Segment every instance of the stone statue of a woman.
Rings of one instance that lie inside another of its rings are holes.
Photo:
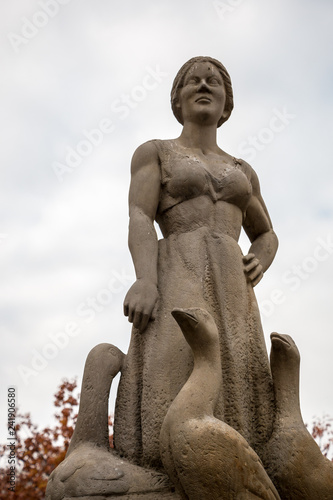
[[[196,57],[185,63],[176,76],[171,93],[172,110],[184,129],[178,139],[149,141],[138,148],[133,157],[129,202],[130,208],[129,243],[137,278],[125,297],[124,312],[134,326],[127,356],[110,344],[99,344],[88,354],[83,378],[79,416],[66,458],[50,475],[45,500],[95,499],[118,498],[125,500],[190,500],[254,498],[269,500],[333,499],[333,468],[304,426],[299,405],[299,372],[300,356],[296,345],[288,335],[272,334],[271,371],[265,346],[258,308],[253,289],[270,265],[276,253],[278,242],[260,192],[258,178],[250,165],[225,153],[216,143],[216,129],[229,118],[233,107],[233,96],[229,74],[221,63],[209,57]],[[120,370],[121,374],[115,413],[115,449],[110,449],[108,431],[108,399],[112,380]],[[242,226],[251,241],[249,253],[243,257],[238,241]],[[164,238],[158,241],[154,227],[155,220],[159,225]]]
[[[261,194],[257,175],[249,164],[226,153],[216,143],[217,128],[228,119],[233,108],[233,95],[229,74],[221,63],[209,57],[194,57],[184,64],[175,78],[171,95],[172,110],[183,127],[181,135],[174,140],[152,140],[141,145],[134,154],[131,169],[129,243],[137,279],[128,292],[124,304],[125,314],[133,325],[131,342],[121,379],[116,407],[115,446],[129,459],[146,466],[160,467],[159,432],[169,406],[189,376],[192,368],[192,353],[170,311],[175,307],[200,307],[209,311],[218,325],[223,376],[223,381],[215,415],[240,432],[258,454],[271,433],[273,394],[271,377],[258,308],[253,289],[270,265],[276,253],[278,242]],[[249,253],[244,257],[237,242],[242,226],[251,242]],[[154,220],[159,224],[164,238],[158,241],[154,227]]]

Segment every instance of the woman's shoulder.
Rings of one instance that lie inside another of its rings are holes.
[[[146,154],[154,156],[157,154],[158,156],[164,150],[169,149],[173,147],[175,141],[174,139],[170,139],[166,140],[166,139],[153,139],[145,142],[139,146],[137,148],[134,153],[133,157],[139,155]]]
[[[259,181],[258,182],[258,177],[254,169],[249,163],[244,160],[240,158],[235,158],[235,160],[239,166],[240,170],[241,169],[251,182],[251,183],[256,185]]]
[[[159,140],[153,139],[155,140],[150,140],[145,142],[138,146],[134,152],[133,157],[137,156],[139,154],[147,154],[151,153],[153,154],[157,152],[157,147],[156,142]]]
[[[138,146],[134,153],[132,157],[131,166],[131,170],[132,174],[133,174],[148,166],[153,167],[155,164],[157,168],[159,164],[159,155],[158,150],[154,141],[148,141]]]
[[[152,169],[160,169],[161,165],[165,163],[165,159],[170,156],[170,152],[174,147],[174,139],[166,140],[156,139],[152,139],[138,146],[133,155],[131,165],[131,169],[132,175],[144,168],[148,167]]]
[[[164,165],[171,158],[173,153],[179,153],[177,145],[175,139],[152,139],[140,145],[135,151],[133,155],[132,162],[133,165],[139,164],[156,163],[160,165]]]
[[[238,163],[239,167],[244,173],[246,175],[252,186],[253,194],[257,194],[260,193],[260,185],[258,176],[253,167],[243,159],[236,159],[235,157],[236,162]]]

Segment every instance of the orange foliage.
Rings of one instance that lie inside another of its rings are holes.
[[[320,420],[317,416],[312,422],[310,432],[318,444],[325,457],[330,457],[333,462],[333,418],[325,414]]]
[[[79,399],[76,381],[64,380],[54,396],[54,405],[57,410],[55,416],[55,426],[51,428],[47,427],[41,430],[32,421],[29,414],[16,413],[16,468],[15,491],[10,491],[8,476],[9,466],[7,466],[9,450],[6,444],[0,445],[1,453],[5,466],[1,468],[0,485],[0,499],[7,500],[43,500],[48,479],[53,470],[65,457],[77,418]],[[109,440],[112,446],[112,434]],[[111,418],[108,423],[112,426]]]

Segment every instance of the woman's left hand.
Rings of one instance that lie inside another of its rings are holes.
[[[250,253],[243,257],[244,269],[244,271],[248,281],[252,284],[253,287],[257,285],[259,283],[263,276],[263,270],[262,266],[259,261],[253,253]]]

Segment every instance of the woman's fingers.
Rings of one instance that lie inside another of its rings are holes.
[[[252,253],[250,253],[244,256],[243,257],[243,262],[246,263],[250,261],[254,258],[255,258],[255,255]]]
[[[259,265],[259,260],[255,258],[251,262],[244,266],[245,271],[249,274],[251,270],[255,269]]]
[[[140,311],[139,311],[134,314],[133,325],[136,328],[142,333],[146,328],[150,319],[150,314],[147,314]]]
[[[142,279],[137,279],[128,292],[124,301],[124,312],[125,316],[128,316],[128,321],[134,324],[133,326],[143,332],[152,316],[152,312],[157,303],[158,293],[157,285],[155,283]]]
[[[132,308],[130,306],[126,305],[124,308],[125,316],[128,316],[128,321],[134,324],[133,325],[133,326],[142,332],[146,329],[147,326],[149,321],[152,317],[151,313],[143,312],[139,306]]]
[[[142,312],[140,311],[135,311],[133,317],[133,325],[135,328],[140,329],[142,320]]]
[[[132,323],[133,323],[135,314],[135,309],[134,309],[130,307],[129,308],[128,321]]]
[[[263,275],[262,271],[257,278],[253,281],[252,282],[252,286],[255,287],[261,280],[263,276]]]
[[[142,314],[141,322],[140,325],[139,330],[143,333],[146,328],[150,319],[150,315],[148,314]]]
[[[243,257],[244,269],[244,271],[247,277],[248,281],[250,281],[253,287],[257,285],[262,278],[263,276],[263,272],[262,267],[259,261],[255,256],[255,255],[251,253]]]
[[[258,263],[253,269],[252,271],[247,273],[248,278],[252,281],[256,279],[261,273],[262,275],[262,266]]]

